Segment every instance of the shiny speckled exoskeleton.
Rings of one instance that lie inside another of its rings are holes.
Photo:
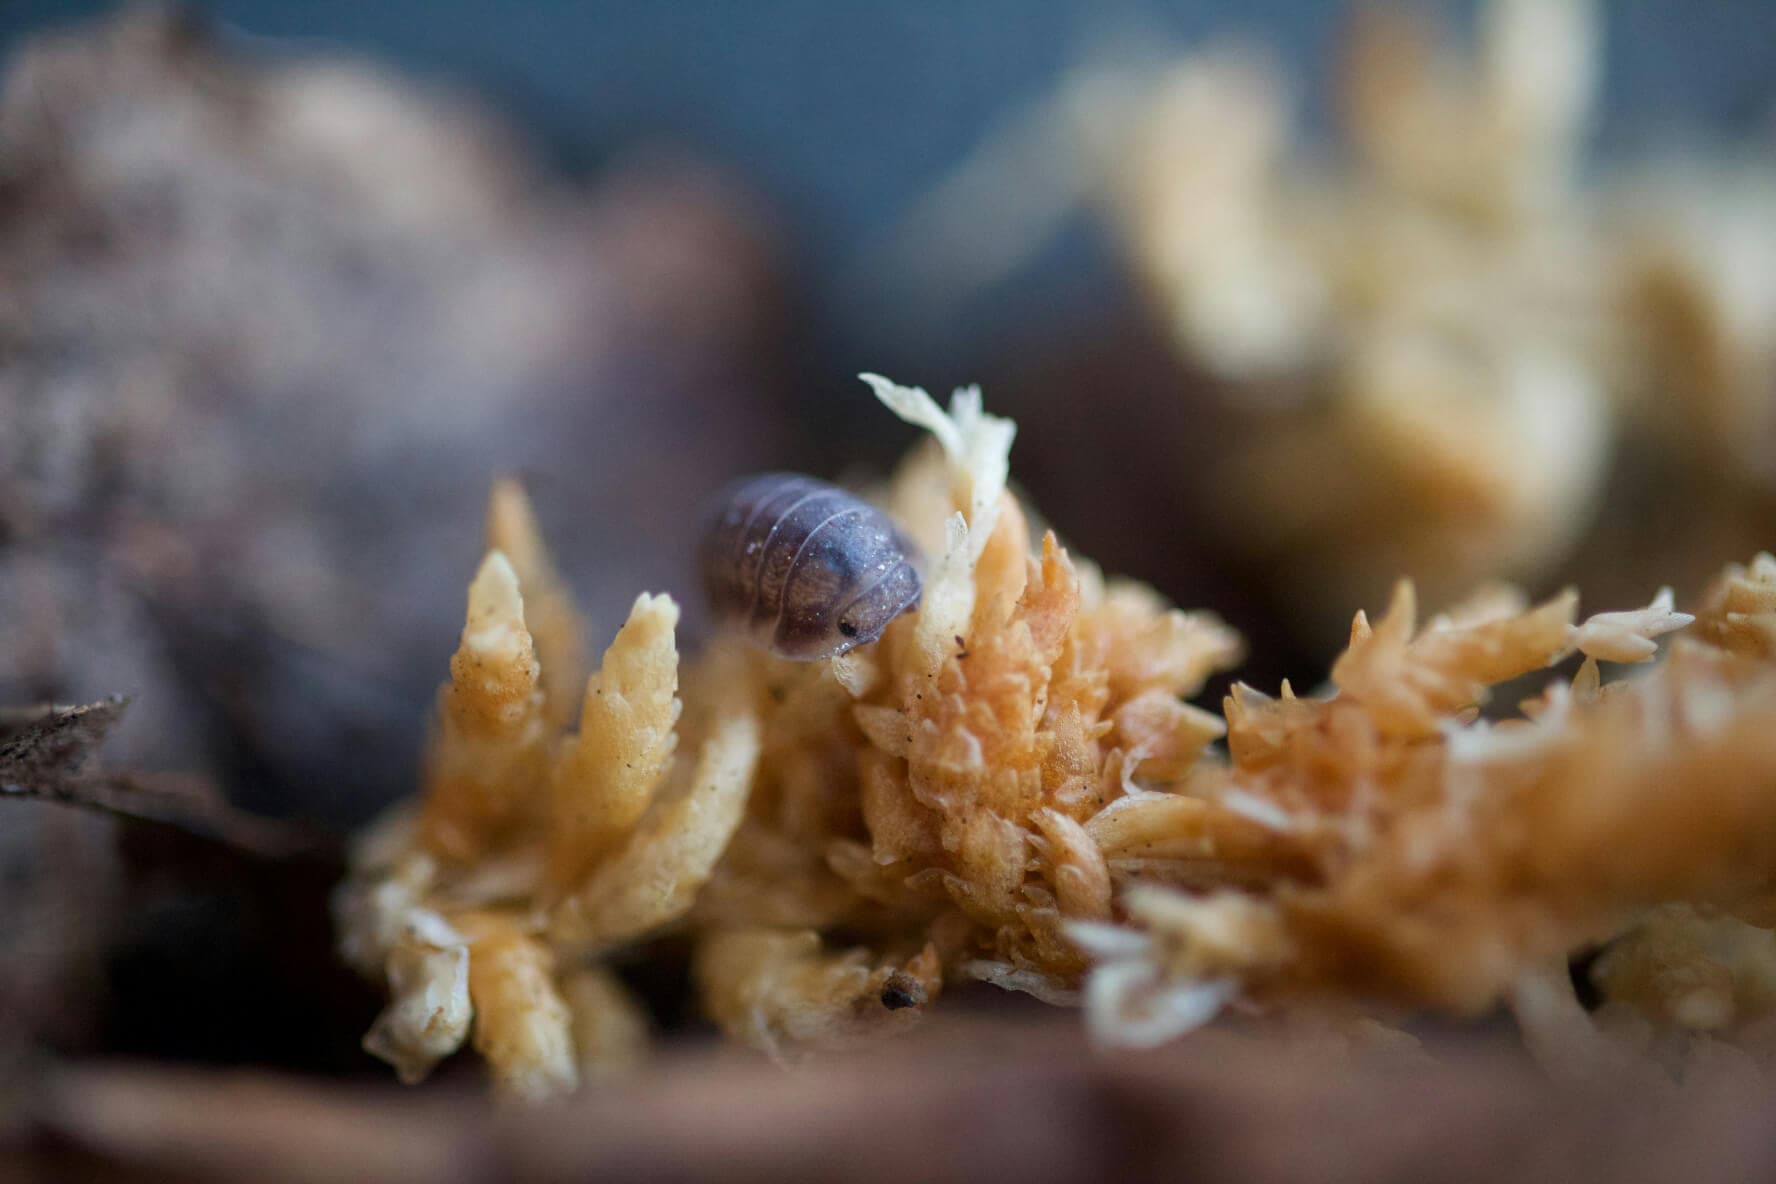
[[[915,550],[883,512],[844,489],[793,473],[769,473],[732,484],[721,496],[701,542],[699,565],[708,601],[716,618],[781,657],[803,661],[824,660],[878,639],[890,621],[917,604],[922,590]]]

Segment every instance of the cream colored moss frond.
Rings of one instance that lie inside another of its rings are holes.
[[[490,497],[486,529],[488,549],[504,554],[513,567],[524,600],[526,620],[540,661],[544,711],[552,729],[563,727],[572,719],[585,667],[584,624],[544,542],[527,494],[517,480],[503,479],[495,482]]]
[[[1168,1041],[1212,1020],[1237,995],[1243,977],[1287,962],[1292,955],[1291,943],[1280,917],[1268,902],[1227,891],[1200,897],[1144,886],[1129,892],[1124,902],[1131,918],[1145,928],[1137,934],[1107,926],[1073,923],[1068,932],[1097,958],[1087,995],[1089,1029],[1097,1042],[1111,1046],[1148,1047]]]
[[[1102,634],[1108,644],[1103,660],[1114,705],[1153,690],[1173,696],[1195,695],[1214,672],[1235,666],[1245,653],[1244,639],[1210,612],[1187,613],[1172,607],[1150,587],[1125,580],[1110,581],[1102,601],[1081,625]]]
[[[905,421],[930,431],[945,452],[958,511],[946,524],[945,550],[926,577],[919,618],[920,647],[934,659],[948,649],[954,636],[966,636],[975,601],[974,568],[998,520],[1009,471],[1009,455],[1017,428],[1012,421],[985,413],[978,387],[956,390],[947,414],[924,389],[901,386],[879,375],[861,374],[883,404]]]
[[[362,842],[354,842],[351,853],[352,874],[335,889],[330,902],[339,937],[339,948],[344,961],[360,973],[373,978],[382,973],[387,956],[408,926],[410,914],[423,906],[437,879],[437,860],[429,853],[409,847],[415,837],[414,816],[404,809],[394,816],[403,849],[385,854]],[[368,833],[379,838],[394,828],[386,818]]]
[[[1150,690],[1137,695],[1120,706],[1113,716],[1115,733],[1120,743],[1134,760],[1134,774],[1162,781],[1174,781],[1184,776],[1202,754],[1206,746],[1225,735],[1225,722],[1218,716],[1189,704],[1162,690]]]
[[[363,1040],[364,1049],[393,1066],[403,1083],[420,1082],[438,1062],[456,1051],[468,1035],[472,1013],[469,979],[469,950],[465,939],[434,911],[415,909],[408,914],[404,931],[393,942],[386,958],[386,982],[390,1000]]]
[[[1576,628],[1574,646],[1589,658],[1617,663],[1638,663],[1651,659],[1659,650],[1655,638],[1684,629],[1696,619],[1692,615],[1675,611],[1673,591],[1668,587],[1660,590],[1651,603],[1644,609],[1593,614]]]
[[[1108,919],[1111,906],[1111,878],[1102,850],[1079,822],[1057,810],[1045,809],[1034,813],[1033,821],[1041,836],[1040,851],[1053,879],[1054,893],[1061,913],[1069,918]]]
[[[1416,602],[1411,583],[1401,581],[1385,616],[1372,627],[1360,612],[1355,620],[1349,647],[1333,666],[1332,679],[1342,692],[1364,705],[1381,729],[1398,735],[1431,735],[1441,720],[1481,702],[1489,685],[1547,666],[1569,651],[1577,596],[1569,591],[1522,615],[1416,631]]]
[[[991,529],[993,509],[1009,477],[1009,454],[1017,429],[1011,420],[985,413],[979,387],[958,388],[953,394],[947,414],[923,388],[901,386],[880,375],[866,373],[859,376],[871,386],[880,401],[903,420],[931,432],[945,452],[951,466],[952,477],[964,493],[968,520],[982,541],[975,548],[976,555]]]
[[[550,939],[565,949],[590,952],[610,944],[638,937],[685,915],[700,887],[707,881],[742,818],[762,746],[759,722],[751,707],[734,694],[720,712],[688,778],[668,789],[617,850],[552,912],[549,922]]]
[[[1238,991],[1238,981],[1230,976],[1207,981],[1169,976],[1158,935],[1095,922],[1074,922],[1067,927],[1070,937],[1094,962],[1084,998],[1087,1029],[1094,1041],[1103,1046],[1145,1048],[1164,1044],[1212,1021]]]
[[[1776,658],[1776,557],[1760,552],[1748,566],[1729,564],[1706,592],[1699,615],[1698,633],[1712,643],[1737,653],[1767,659]]]
[[[467,619],[458,649],[451,661],[451,681],[440,690],[437,717],[427,753],[421,827],[426,843],[443,855],[464,860],[480,854],[531,806],[546,753],[539,665],[526,621],[517,575],[504,554],[496,550],[488,553],[469,588]]]
[[[468,986],[475,1013],[472,1044],[488,1065],[498,1087],[505,1095],[537,1101],[570,1090],[578,1083],[571,1012],[555,985],[555,953],[532,933],[525,920],[505,914],[474,913],[459,920],[469,941]]]
[[[1289,881],[1303,876],[1307,865],[1296,845],[1278,831],[1287,828],[1287,815],[1282,815],[1283,829],[1241,812],[1231,804],[1184,793],[1140,792],[1123,797],[1090,819],[1086,828],[1115,872],[1120,867],[1138,867],[1140,877],[1162,882],[1192,884],[1226,877],[1232,869],[1246,869],[1250,876]]]
[[[907,1028],[942,986],[935,951],[928,947],[902,965],[879,961],[863,950],[826,951],[815,931],[732,930],[705,938],[697,951],[695,973],[704,1010],[731,1038],[777,1056],[796,1046],[836,1046]]]
[[[565,741],[554,766],[549,844],[549,879],[558,888],[569,886],[615,846],[642,816],[674,750],[681,703],[677,697],[678,663],[674,634],[680,611],[670,597],[643,594],[635,601],[628,618],[605,653],[600,670],[586,684],[578,734]]]
[[[616,1076],[634,1068],[647,1058],[651,1027],[646,1012],[617,976],[604,967],[593,963],[563,976],[559,990],[570,1012],[577,1067],[582,1080]]]

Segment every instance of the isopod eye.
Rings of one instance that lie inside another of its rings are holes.
[[[858,627],[854,624],[848,621],[841,620],[837,625],[837,629],[839,633],[847,638],[855,638],[859,632]]]

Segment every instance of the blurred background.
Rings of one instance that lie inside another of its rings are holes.
[[[688,564],[702,502],[728,477],[769,466],[867,482],[911,440],[854,378],[866,369],[935,390],[981,381],[989,408],[1021,422],[1012,474],[1079,552],[1235,623],[1250,639],[1249,682],[1318,681],[1356,608],[1377,609],[1394,579],[1413,576],[1430,611],[1493,579],[1541,593],[1576,580],[1594,608],[1635,606],[1769,544],[1776,515],[1776,45],[1763,4],[1542,0],[1348,7],[1309,3],[646,4],[217,1],[202,8],[7,0],[0,26],[0,704],[132,699],[104,751],[111,766],[193,777],[244,808],[345,830],[409,789],[429,698],[447,669],[492,476],[519,473],[602,644],[639,589],[672,590],[703,627]],[[248,939],[315,904],[174,889],[109,908],[159,864],[113,859],[109,824],[8,802],[0,858],[21,885],[78,869],[79,908],[46,889],[9,919],[7,985],[64,1045],[356,1066],[355,1021],[329,1021],[277,1044],[212,1003],[245,973],[275,980],[292,955]],[[287,975],[275,990],[311,1002],[323,988]]]
[[[672,145],[734,172],[793,230],[785,243],[827,332],[842,330],[870,351],[907,351],[838,289],[865,248],[893,234],[914,203],[1020,109],[1044,99],[1097,54],[1122,54],[1150,61],[1229,37],[1263,43],[1285,64],[1304,126],[1322,143],[1331,133],[1337,54],[1354,6],[1285,0],[1116,0],[1110,3],[981,1],[964,5],[785,2],[743,8],[713,0],[680,3],[539,1],[518,14],[492,0],[389,0],[372,6],[343,0],[214,0],[196,7],[229,50],[254,56],[345,55],[484,104],[519,131],[549,168],[583,180],[637,146]],[[1714,140],[1764,134],[1771,126],[1769,13],[1751,0],[1686,5],[1673,0],[1635,0],[1611,6],[1601,29],[1604,69],[1593,144],[1607,152],[1696,137]],[[977,320],[948,327],[941,371],[920,376],[932,388],[973,380],[969,357],[1025,316],[1089,307],[1117,285],[1117,269],[1102,243],[1079,231],[1014,289],[995,291]],[[11,0],[0,8],[0,47],[9,55],[30,34],[117,10],[103,0]],[[1476,0],[1428,0],[1418,6],[1469,32],[1480,7]],[[847,381],[855,365],[840,362],[825,378]]]

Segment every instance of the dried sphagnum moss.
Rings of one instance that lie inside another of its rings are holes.
[[[1413,632],[1408,592],[1372,630],[1359,615],[1351,646],[1335,667],[1336,693],[1324,699],[1267,698],[1238,689],[1229,701],[1229,752],[1221,809],[1267,828],[1275,845],[1296,855],[1298,874],[1189,893],[1144,886],[1124,899],[1140,934],[1102,928],[1076,934],[1106,959],[1094,979],[1093,1019],[1105,1033],[1161,1038],[1199,1021],[1232,996],[1283,1009],[1332,999],[1380,1001],[1474,1015],[1510,997],[1528,1029],[1544,1037],[1550,1024],[1589,1026],[1564,975],[1567,954],[1627,934],[1599,960],[1594,978],[1609,1003],[1605,1016],[1633,1012],[1646,1024],[1720,1030],[1740,1012],[1685,1001],[1688,982],[1710,969],[1703,958],[1673,954],[1671,911],[1730,909],[1760,921],[1776,869],[1776,671],[1743,634],[1721,634],[1727,591],[1708,597],[1696,633],[1728,639],[1724,646],[1684,637],[1643,677],[1599,685],[1597,657],[1651,657],[1651,639],[1689,624],[1663,594],[1641,613],[1602,614],[1574,628],[1570,596],[1524,613]],[[1558,681],[1515,720],[1470,719],[1484,686],[1545,664],[1573,646],[1589,654],[1570,685]],[[1761,588],[1735,568],[1723,580],[1752,609],[1776,592],[1770,559],[1760,557]],[[1547,966],[1559,966],[1559,994],[1549,999]],[[1759,939],[1732,947],[1755,959]],[[1569,1033],[1561,1048],[1593,1047]]]
[[[1430,603],[1450,601],[1484,578],[1543,581],[1575,568],[1618,589],[1648,577],[1633,554],[1568,566],[1589,538],[1603,555],[1636,545],[1666,578],[1699,579],[1731,549],[1761,545],[1771,523],[1771,432],[1776,426],[1776,247],[1767,227],[1776,208],[1776,177],[1754,145],[1738,160],[1683,156],[1586,160],[1610,7],[1590,0],[1486,0],[1465,42],[1439,27],[1427,5],[1357,5],[1337,72],[1335,142],[1307,148],[1291,112],[1290,77],[1245,46],[1204,47],[1152,72],[1117,67],[1079,88],[1090,184],[1169,342],[1242,429],[1223,433],[1191,496],[1209,501],[1226,547],[1259,563],[1293,624],[1318,645],[1331,643],[1350,604],[1375,601],[1401,573],[1413,573]],[[1609,484],[1657,492],[1675,537],[1649,549],[1648,496],[1611,497]],[[1691,528],[1692,507],[1708,509],[1705,529]]]
[[[546,662],[575,660],[579,625],[549,566],[519,491],[504,485],[495,490],[490,534],[496,542],[515,541],[526,570],[540,584],[550,630],[532,638],[519,576],[502,549],[490,550],[470,588],[467,626],[440,699],[419,808],[394,813],[362,840],[337,900],[344,953],[364,973],[386,975],[393,999],[365,1042],[410,1081],[420,1078],[470,1034],[503,1089],[521,1096],[542,1096],[575,1085],[583,1072],[634,1060],[646,1032],[640,1009],[590,957],[680,919],[740,820],[759,753],[757,718],[742,696],[720,693],[708,705],[689,760],[669,767],[676,739],[678,659],[671,637],[678,613],[669,598],[641,596],[585,689],[579,734],[565,737],[552,723],[571,714],[550,704]]]
[[[580,629],[514,485],[496,489],[490,551],[470,589],[468,622],[440,702],[422,801],[366,835],[339,899],[343,949],[356,966],[387,981],[392,1001],[365,1043],[411,1080],[469,1039],[507,1093],[541,1097],[645,1055],[647,1021],[601,958],[666,930],[690,934],[702,1010],[732,1037],[782,1057],[885,1035],[912,1023],[948,981],[979,979],[1058,1003],[1084,999],[1092,1028],[1110,1042],[1157,1043],[1213,1018],[1228,1003],[1294,1023],[1313,1016],[1429,1008],[1469,1016],[1508,1000],[1543,1053],[1633,1045],[1621,1032],[1698,1031],[1759,1039],[1773,956],[1758,924],[1776,915],[1775,559],[1727,569],[1693,620],[1662,590],[1645,609],[1579,618],[1571,591],[1534,606],[1496,585],[1421,625],[1409,582],[1374,623],[1359,612],[1324,697],[1234,689],[1220,717],[1183,702],[1240,655],[1240,639],[1212,617],[1173,610],[1145,587],[1107,579],[1045,535],[1038,541],[1006,480],[1013,429],[963,390],[945,413],[925,393],[871,378],[884,404],[933,433],[883,493],[884,505],[931,556],[922,603],[871,644],[827,663],[790,663],[725,637],[681,671],[671,599],[642,595],[572,711],[550,663],[575,663]],[[1491,688],[1581,652],[1583,663],[1508,718],[1479,719]],[[1594,976],[1607,1003],[1595,1026],[1551,970],[1580,948],[1612,941]],[[1691,627],[1644,676],[1603,683],[1598,663],[1649,663],[1661,636]]]

